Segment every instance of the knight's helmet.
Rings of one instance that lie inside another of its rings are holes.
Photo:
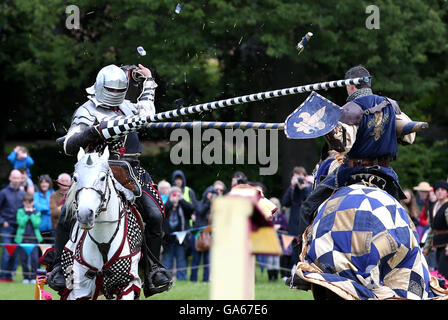
[[[86,89],[87,93],[95,96],[96,99],[103,105],[110,107],[115,107],[120,105],[124,101],[128,87],[128,78],[123,70],[115,65],[108,65],[100,70],[97,75],[96,80],[94,85]]]

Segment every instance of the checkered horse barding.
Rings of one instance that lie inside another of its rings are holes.
[[[309,282],[314,286],[327,289],[346,300],[384,299],[448,299],[448,292],[439,287],[436,279],[430,275],[426,261],[419,246],[418,234],[405,209],[391,196],[379,188],[356,184],[341,188],[319,207],[318,212],[312,225],[308,228],[303,237],[303,250],[295,272],[300,278]]]
[[[108,163],[109,153],[107,146],[101,156],[97,153],[84,153],[82,148],[78,154],[78,161],[75,166],[74,181],[67,197],[71,213],[76,220],[71,232],[70,239],[65,245],[61,258],[62,269],[66,280],[66,288],[58,292],[63,300],[73,300],[96,299],[102,294],[108,299],[137,299],[140,294],[142,284],[139,275],[139,262],[142,254],[141,249],[143,238],[143,222],[139,213],[132,204],[133,194],[118,183],[114,178]]]

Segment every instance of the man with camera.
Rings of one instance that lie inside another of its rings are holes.
[[[187,250],[189,245],[189,241],[187,237],[180,242],[175,233],[184,231],[189,228],[189,221],[193,213],[195,208],[193,204],[185,200],[184,194],[179,186],[173,186],[170,191],[168,200],[165,205],[166,215],[162,225],[164,234],[163,241],[163,247],[162,262],[165,267],[173,273],[174,267],[174,261],[176,261],[176,279],[182,281],[187,281]]]
[[[300,219],[301,209],[302,204],[308,196],[311,191],[311,187],[306,179],[307,173],[304,167],[295,167],[292,172],[291,183],[282,198],[281,204],[285,207],[289,207],[290,211],[288,221],[288,233],[292,235],[298,235],[298,228]],[[298,250],[293,250],[291,261],[291,268],[298,260]],[[293,247],[296,243],[296,240],[293,241]]]

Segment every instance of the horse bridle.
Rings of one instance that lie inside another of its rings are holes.
[[[101,201],[100,199],[100,204],[97,209],[95,213],[95,218],[97,218],[101,212],[105,211],[107,209],[107,205],[109,201],[111,196],[111,192],[109,184],[110,174],[108,170],[105,177],[107,182],[106,185],[104,192],[93,187],[83,187],[76,190],[75,196],[73,202],[74,209],[77,211],[78,209],[78,195],[81,190],[92,190],[99,194]],[[117,222],[115,221],[110,221],[113,222]],[[107,193],[107,197],[106,199],[106,195]]]
[[[100,204],[95,214],[95,220],[99,215],[100,213],[106,211],[108,204],[112,194],[111,189],[109,185],[110,181],[110,171],[107,171],[105,176],[106,180],[106,187],[104,192],[93,187],[83,187],[77,190],[76,189],[75,198],[73,202],[75,210],[79,209],[77,200],[78,194],[81,190],[86,190],[90,189],[98,193],[101,199]],[[114,233],[107,243],[101,243],[94,239],[88,230],[87,233],[90,238],[97,246],[102,256],[104,264],[107,262],[107,255],[110,249],[111,243],[115,238],[118,232],[123,214],[122,210],[118,210],[120,211],[119,216],[117,220],[105,221],[95,221],[95,223],[109,223],[118,222],[117,226]]]

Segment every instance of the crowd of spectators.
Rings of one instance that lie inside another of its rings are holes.
[[[430,272],[441,280],[445,281],[448,277],[448,240],[445,235],[448,234],[448,182],[444,179],[431,184],[426,181],[422,181],[411,189],[405,189],[404,192],[407,198],[399,202],[407,212],[413,225],[412,226],[417,234],[424,254],[426,258]]]
[[[162,227],[163,231],[162,253],[160,258],[165,267],[172,273],[176,280],[185,281],[199,281],[199,268],[202,268],[202,282],[209,282],[209,250],[196,247],[196,241],[210,224],[211,204],[214,198],[225,194],[238,184],[250,184],[260,187],[266,195],[266,187],[261,183],[249,180],[243,172],[236,172],[229,180],[229,185],[220,180],[210,181],[210,185],[201,194],[201,198],[197,199],[197,193],[187,182],[187,177],[183,171],[175,170],[170,177],[158,182],[157,186],[165,207],[165,216]],[[53,244],[56,227],[62,206],[71,184],[71,176],[67,173],[60,173],[55,181],[49,174],[40,175],[34,184],[30,169],[35,162],[23,146],[18,146],[7,156],[13,167],[9,175],[9,182],[0,192],[0,235],[2,244]],[[448,241],[444,242],[444,235],[448,233],[448,181],[439,181],[432,185],[422,180],[416,187],[403,190],[407,198],[400,203],[407,212],[418,235],[420,243],[431,271],[438,271],[440,276],[448,277]],[[269,281],[278,281],[279,278],[286,279],[299,260],[297,247],[299,241],[297,237],[300,218],[301,206],[312,190],[313,176],[308,174],[304,167],[297,166],[291,173],[290,183],[283,194],[268,199],[279,209],[271,219],[278,236],[287,236],[291,241],[281,242],[283,253],[279,256],[257,256],[257,262],[262,272],[266,269]],[[0,282],[12,282],[20,259],[25,284],[35,282],[38,259],[42,253],[38,245],[26,250],[26,246],[19,246],[12,252],[4,247],[2,251],[0,271]]]
[[[162,256],[162,262],[173,274],[177,280],[198,281],[198,271],[202,266],[202,281],[209,282],[209,250],[198,251],[195,244],[203,228],[210,225],[211,203],[216,196],[225,195],[235,186],[239,184],[250,184],[261,188],[264,194],[267,194],[266,186],[256,181],[250,181],[243,172],[237,171],[231,178],[227,187],[224,181],[215,180],[204,190],[200,199],[197,198],[195,190],[187,185],[185,173],[180,170],[175,170],[171,176],[171,183],[165,179],[158,182],[158,190],[165,204],[166,214],[163,226],[164,234]],[[272,218],[272,223],[279,236],[286,235],[292,240],[285,244],[280,240],[283,252],[281,256],[272,256],[258,255],[256,260],[262,272],[266,271],[269,281],[277,281],[281,278],[286,279],[291,274],[291,269],[298,260],[298,255],[293,248],[299,240],[295,235],[300,214],[300,206],[310,192],[313,180],[303,167],[295,167],[291,176],[291,183],[283,194],[278,197],[269,198],[277,207],[277,212]],[[189,279],[186,271],[190,269]]]
[[[55,229],[61,208],[71,183],[71,176],[67,173],[61,173],[56,181],[48,174],[44,174],[33,180],[30,170],[34,163],[34,159],[29,155],[27,149],[23,146],[16,146],[12,152],[7,157],[12,166],[9,176],[9,183],[0,190],[0,236],[3,249],[1,257],[0,272],[0,282],[12,282],[20,259],[23,275],[23,283],[35,283],[36,271],[39,267],[38,258],[42,253],[39,244],[54,244]],[[53,185],[57,185],[56,192]],[[7,250],[8,246],[13,249]]]

